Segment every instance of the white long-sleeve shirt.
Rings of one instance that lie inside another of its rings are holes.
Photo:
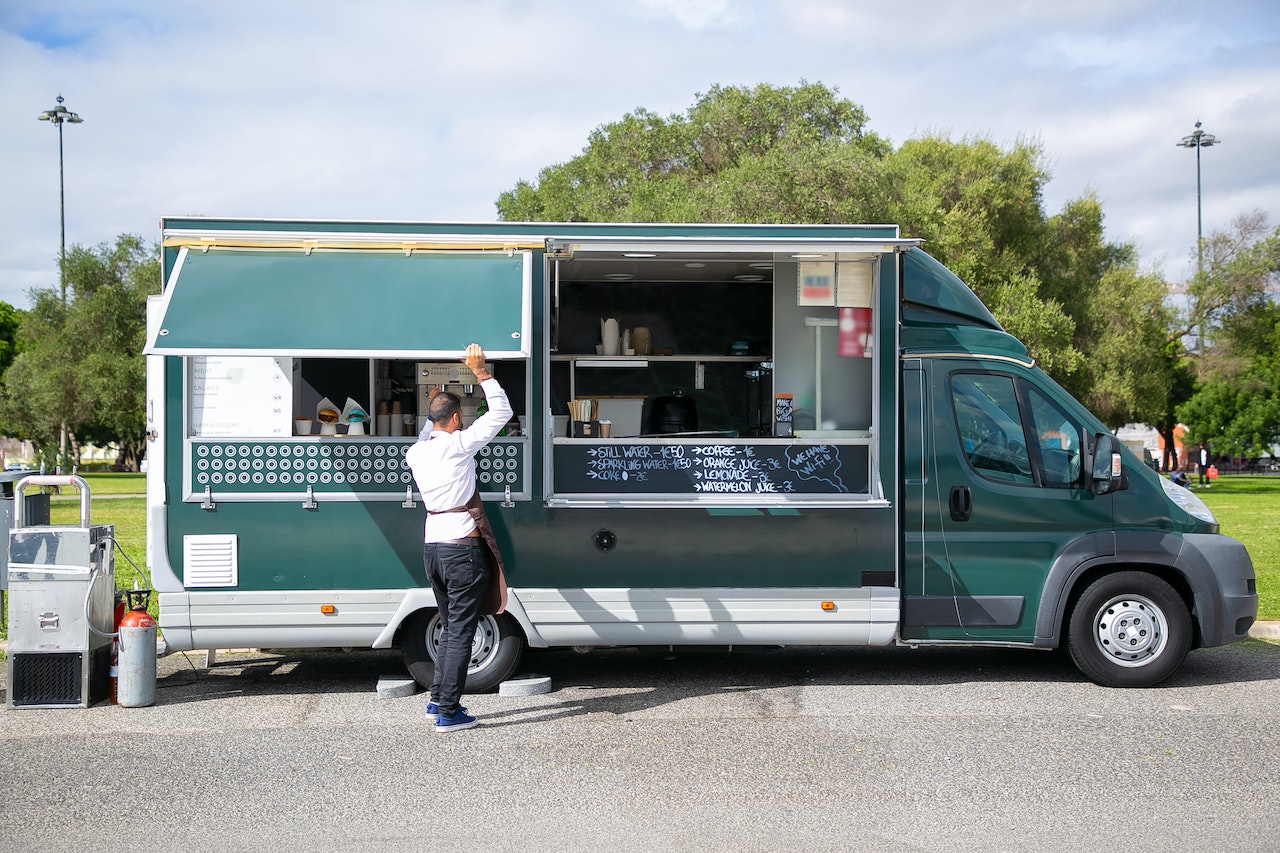
[[[476,454],[495,437],[511,418],[513,411],[506,395],[496,379],[491,378],[480,383],[489,410],[468,427],[451,433],[427,428],[405,456],[428,514],[424,527],[424,542],[428,543],[466,537],[476,528],[468,512],[447,513],[442,512],[466,504],[476,487]]]

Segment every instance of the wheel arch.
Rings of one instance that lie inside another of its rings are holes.
[[[434,610],[437,606],[433,591],[428,587],[407,590],[398,608],[373,644],[372,648],[387,648],[400,645],[405,624],[413,614],[421,610]],[[524,636],[525,645],[530,648],[547,648],[548,644],[532,623],[515,590],[509,590],[506,611],[514,619]]]
[[[1058,648],[1064,644],[1069,614],[1085,588],[1102,576],[1124,571],[1140,571],[1162,579],[1176,591],[1186,606],[1191,619],[1192,649],[1203,646],[1203,609],[1198,604],[1205,596],[1178,562],[1183,550],[1181,537],[1173,533],[1145,531],[1117,531],[1114,535],[1115,547],[1111,553],[1088,553],[1083,547],[1064,550],[1050,569],[1040,603],[1034,645],[1043,648]]]

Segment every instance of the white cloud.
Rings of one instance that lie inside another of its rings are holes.
[[[747,4],[739,0],[635,0],[632,10],[641,16],[653,19],[672,19],[689,30],[702,30],[732,27],[742,23]]]
[[[93,245],[130,231],[155,239],[160,215],[492,220],[498,194],[581,151],[593,129],[641,106],[662,115],[681,113],[713,85],[825,83],[868,109],[871,129],[899,143],[928,129],[1010,143],[1021,137],[1039,138],[1054,174],[1045,196],[1048,211],[1091,189],[1103,199],[1111,239],[1138,241],[1145,260],[1165,259],[1169,274],[1181,272],[1194,238],[1194,157],[1173,145],[1200,118],[1224,143],[1205,153],[1205,228],[1225,226],[1242,209],[1262,207],[1280,221],[1280,175],[1272,149],[1280,129],[1280,28],[1272,0],[1230,0],[1213,6],[1098,0],[1067,4],[1006,0],[975,7],[942,0],[911,0],[887,6],[829,0],[657,0],[616,5],[587,0],[375,0],[360,4],[291,0],[178,5],[167,0],[10,0],[0,8],[0,229],[0,299],[25,307],[27,288],[56,284],[58,221],[56,133],[34,118],[61,91],[86,123],[65,128],[68,242]]]

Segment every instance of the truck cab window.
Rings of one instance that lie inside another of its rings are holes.
[[[1066,488],[1080,485],[1082,469],[1081,438],[1081,429],[1037,388],[1028,387],[1028,396],[1032,425],[1042,464],[1042,485],[1047,487]]]
[[[1033,471],[1019,410],[1014,382],[1011,377],[994,375],[960,374],[952,378],[952,393],[961,446],[968,461],[982,476],[998,481],[1030,485],[1034,483]]]
[[[1080,485],[1082,473],[1082,429],[1039,389],[1008,376],[989,374],[957,374],[952,378],[951,387],[961,448],[970,465],[982,476],[997,481],[1054,488],[1072,488]],[[1025,393],[1023,404],[1019,405],[1019,393]]]

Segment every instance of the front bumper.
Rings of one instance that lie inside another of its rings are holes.
[[[1253,565],[1245,547],[1238,541],[1220,534],[1184,534],[1182,548],[1177,558],[1177,565],[1191,583],[1195,598],[1194,607],[1200,630],[1199,645],[1203,647],[1222,645],[1246,638],[1257,617],[1258,601]]]

